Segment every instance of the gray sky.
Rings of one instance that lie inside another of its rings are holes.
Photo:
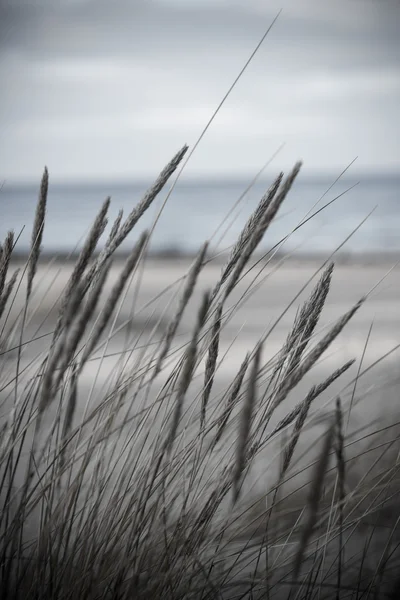
[[[287,168],[300,158],[305,161],[305,171],[339,171],[358,155],[353,171],[394,170],[400,167],[399,121],[400,91],[400,0],[34,0],[2,0],[0,11],[0,76],[2,83],[0,102],[0,178],[9,181],[38,180],[46,163],[54,180],[135,178],[154,176],[184,143],[192,145],[279,9],[284,10],[255,58],[229,98],[188,165],[187,176],[211,175],[236,176],[254,174],[282,143],[286,145],[275,161],[275,168]]]

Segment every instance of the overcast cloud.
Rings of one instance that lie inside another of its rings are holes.
[[[284,10],[247,71],[238,84],[188,165],[187,175],[252,175],[282,143],[286,144],[275,164],[286,168],[299,158],[304,159],[307,171],[339,171],[358,155],[354,171],[393,171],[400,166],[399,124],[400,120],[400,1],[392,0],[136,0],[3,0],[0,12],[0,74],[2,85],[0,104],[0,178],[10,181],[37,180],[46,163],[54,180],[132,178],[154,176],[185,142],[192,146],[211,115],[279,9]]]

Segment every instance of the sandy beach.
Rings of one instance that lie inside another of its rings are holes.
[[[363,295],[369,295],[365,303],[294,394],[294,400],[299,397],[311,382],[318,383],[322,377],[352,358],[359,364],[363,355],[363,370],[400,344],[400,267],[393,268],[393,261],[374,265],[339,264],[335,266],[330,293],[321,317],[316,339],[320,338],[334,322],[354,305]],[[222,387],[232,380],[247,352],[253,350],[258,340],[264,336],[263,359],[265,363],[276,355],[290,330],[297,311],[312,290],[320,274],[321,263],[287,261],[268,265],[258,265],[248,271],[226,303],[226,320],[221,338],[220,356],[224,358],[219,367],[216,388]],[[83,373],[81,385],[91,387],[95,376],[97,386],[104,385],[123,350],[142,347],[146,344],[156,342],[175,310],[178,298],[191,260],[159,260],[149,259],[135,274],[133,280],[120,305],[116,307],[112,329],[107,331],[110,341],[97,352],[98,360],[92,360]],[[36,340],[24,346],[22,356],[25,366],[39,360],[40,354],[47,346],[56,322],[60,297],[72,271],[72,264],[53,261],[43,261],[38,271],[24,335],[24,341]],[[178,330],[176,344],[181,347],[189,339],[203,292],[213,288],[221,273],[221,266],[210,263],[202,272]],[[372,380],[368,373],[365,378],[366,389],[388,379],[398,380],[399,351],[395,350],[373,370]],[[397,409],[397,398],[389,392],[383,403],[372,399],[368,415]],[[21,285],[7,321],[12,325],[23,307],[25,288]],[[123,260],[117,260],[110,271],[103,293],[103,299],[107,297],[123,265]],[[3,369],[12,370],[15,351],[6,354]],[[340,388],[356,374],[353,368],[340,382]],[[101,299],[98,312],[104,304]],[[253,290],[247,293],[250,284]]]

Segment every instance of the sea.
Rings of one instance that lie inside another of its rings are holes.
[[[364,175],[360,177],[345,174],[338,182],[334,176],[299,177],[282,206],[274,222],[268,230],[259,248],[265,250],[277,246],[285,252],[309,254],[331,252],[339,248],[347,254],[394,253],[400,250],[400,175]],[[171,182],[164,188],[121,247],[121,251],[129,251],[140,233],[155,224],[150,251],[171,256],[196,252],[207,238],[216,253],[228,250],[234,242],[243,226],[272,182],[272,177],[259,180],[252,186],[245,180],[179,180],[171,192]],[[46,222],[42,246],[46,253],[70,253],[80,248],[102,203],[107,196],[111,197],[108,230],[121,208],[126,217],[141,199],[152,182],[148,181],[116,182],[99,183],[50,183]],[[8,230],[13,229],[18,238],[17,251],[24,253],[29,249],[33,219],[40,183],[15,185],[4,182],[0,192],[0,205],[1,209],[0,236],[3,240]]]

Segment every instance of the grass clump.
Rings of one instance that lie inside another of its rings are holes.
[[[49,317],[53,325],[45,335],[36,314],[44,298],[34,305],[49,181],[47,168],[43,176],[32,234],[31,250],[22,276],[17,270],[9,274],[15,237],[10,231],[0,249],[0,300],[1,332],[0,557],[1,599],[123,599],[344,598],[396,597],[397,531],[398,437],[377,430],[364,439],[361,432],[352,437],[345,428],[344,397],[337,398],[328,409],[310,447],[318,450],[299,461],[299,439],[308,434],[311,404],[355,363],[347,360],[323,381],[318,382],[273,426],[273,417],[364,303],[362,297],[316,342],[315,334],[334,274],[334,262],[328,262],[308,300],[303,304],[280,352],[271,360],[262,359],[269,335],[262,335],[227,386],[217,386],[219,368],[228,357],[221,355],[221,341],[231,317],[253,290],[251,284],[240,299],[229,303],[245,277],[252,272],[255,253],[301,169],[299,162],[285,179],[281,173],[263,197],[238,238],[218,279],[202,296],[199,306],[194,305],[194,291],[212,258],[209,243],[204,243],[176,294],[162,304],[162,313],[138,327],[137,301],[151,234],[136,231],[140,219],[181,163],[187,151],[184,146],[125,220],[120,212],[103,247],[98,248],[106,228],[110,199],[104,202]],[[275,481],[256,498],[247,487],[249,472],[257,463],[266,473],[280,443],[280,466]],[[122,267],[114,253],[131,232],[135,241]],[[354,463],[366,457],[370,466],[359,480],[351,479]],[[15,309],[24,281],[27,294],[20,310]],[[192,323],[182,335],[184,314]],[[383,538],[378,549],[372,548],[377,536]],[[264,258],[263,270],[272,258],[271,253]],[[381,525],[385,513],[389,525]]]

